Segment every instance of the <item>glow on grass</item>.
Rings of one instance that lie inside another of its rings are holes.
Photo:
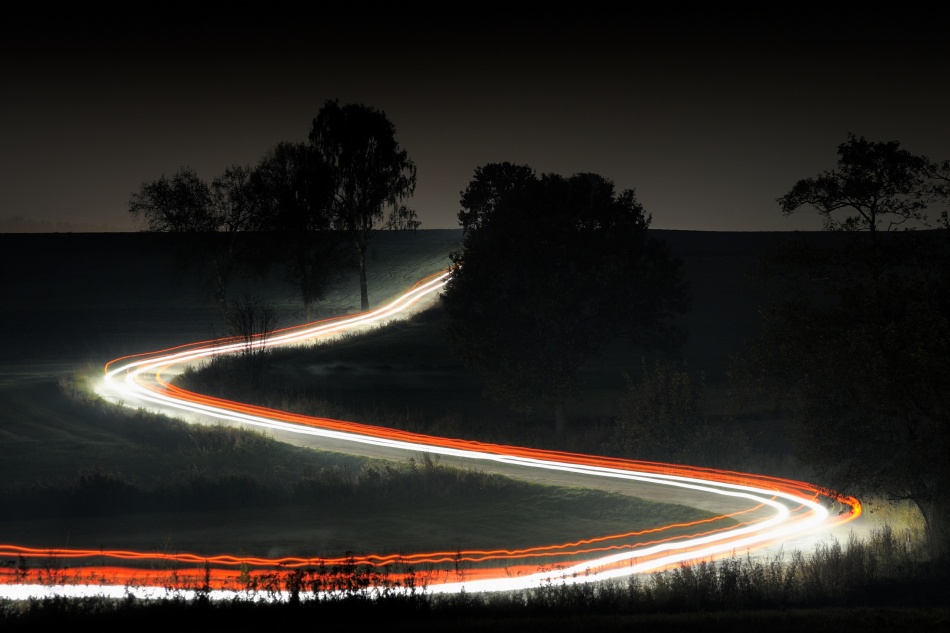
[[[67,577],[46,576],[44,584],[35,584],[22,569],[0,568],[0,595],[75,595],[78,591],[107,596],[118,589],[148,598],[171,590],[180,597],[202,584],[212,597],[230,598],[242,594],[240,585],[250,578],[269,578],[275,569],[324,569],[346,564],[388,569],[386,581],[405,580],[408,572],[392,567],[428,565],[426,573],[414,579],[432,593],[518,590],[551,584],[589,582],[660,570],[679,564],[725,557],[739,551],[761,548],[821,528],[830,528],[860,516],[860,502],[803,482],[746,473],[493,444],[424,435],[389,428],[290,413],[189,392],[172,385],[164,376],[216,355],[242,353],[250,345],[270,347],[320,341],[406,315],[424,299],[441,289],[448,278],[447,272],[425,278],[404,294],[378,310],[280,330],[250,342],[236,338],[218,339],[117,359],[107,363],[99,394],[129,407],[144,407],[167,413],[184,413],[280,431],[472,460],[678,489],[727,501],[733,510],[714,518],[617,535],[597,536],[566,543],[514,550],[466,550],[393,556],[373,555],[344,559],[266,558],[101,550],[35,549],[0,544],[0,556],[20,559],[50,557],[80,561]],[[196,566],[164,572],[114,564],[103,566],[102,561],[163,561]],[[821,502],[843,503],[846,510],[832,516]],[[462,574],[457,566],[463,562],[473,565]],[[688,533],[674,531],[693,527]]]

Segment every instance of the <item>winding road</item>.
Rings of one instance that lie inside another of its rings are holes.
[[[300,445],[379,458],[403,460],[408,455],[426,453],[439,456],[442,463],[464,466],[476,464],[483,470],[534,482],[595,488],[652,500],[695,507],[714,513],[713,519],[622,535],[578,535],[578,541],[509,552],[433,552],[387,557],[364,556],[354,562],[369,565],[427,565],[434,570],[424,582],[428,593],[518,590],[551,584],[591,582],[666,569],[680,564],[750,553],[765,554],[789,547],[801,549],[816,538],[827,537],[861,515],[860,502],[808,483],[754,474],[500,445],[429,436],[346,421],[307,416],[215,398],[183,390],[171,384],[174,376],[189,366],[202,363],[214,355],[242,353],[250,346],[269,347],[315,343],[410,315],[435,301],[449,275],[446,271],[422,280],[406,293],[377,310],[281,330],[251,341],[231,339],[207,341],[110,361],[97,391],[103,398],[135,408],[143,407],[198,422],[220,422],[264,429],[278,439]],[[125,584],[85,582],[32,584],[0,578],[0,595],[20,596],[127,593],[130,572],[118,573],[125,561],[160,557],[157,553],[68,550],[56,550],[62,558],[111,560],[110,575]],[[215,579],[215,592],[223,598],[241,594],[234,587],[238,569],[302,568],[314,562],[300,559],[267,560],[224,556],[209,558],[182,553],[177,560],[205,564],[206,577]],[[0,544],[0,559],[46,555],[50,552]],[[136,582],[141,595],[159,596],[168,584]],[[557,563],[527,566],[512,573],[511,561],[533,558]],[[478,563],[463,576],[451,570],[460,559]]]

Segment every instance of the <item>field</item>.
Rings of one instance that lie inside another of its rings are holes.
[[[702,511],[599,491],[586,491],[508,479],[473,469],[458,469],[419,456],[395,464],[287,445],[254,431],[186,425],[155,416],[117,411],[89,398],[86,390],[111,358],[216,337],[224,332],[200,270],[178,270],[162,236],[141,234],[0,234],[0,255],[7,278],[0,319],[4,339],[0,355],[0,500],[6,510],[0,520],[0,541],[41,546],[110,547],[281,555],[338,556],[347,551],[367,552],[514,546],[561,542],[575,537],[578,526],[585,535],[608,534],[704,516]],[[433,308],[409,321],[311,350],[275,354],[271,365],[276,380],[255,397],[286,407],[321,407],[325,415],[454,436],[597,453],[603,450],[628,375],[640,371],[640,352],[618,344],[586,366],[583,396],[570,406],[571,432],[567,438],[554,438],[548,413],[517,414],[481,396],[481,381],[453,358],[441,337],[439,310]],[[691,368],[705,374],[711,413],[723,421],[731,414],[742,423],[761,465],[777,469],[774,474],[802,476],[767,408],[735,411],[727,378],[728,360],[758,328],[757,308],[765,295],[747,280],[756,257],[781,235],[658,231],[683,263],[694,306],[678,323],[690,335],[683,350]],[[445,268],[460,239],[459,231],[420,231],[415,234],[383,233],[374,240],[369,272],[370,301],[377,306],[424,276]],[[267,301],[279,313],[281,327],[303,322],[303,311],[288,285],[275,275],[235,290]],[[352,312],[358,301],[355,272],[333,286],[319,306],[318,318]],[[575,526],[565,531],[565,514]]]
[[[161,235],[133,234],[2,235],[6,269],[19,271],[9,284],[0,318],[7,336],[0,360],[0,408],[5,457],[0,470],[6,512],[0,524],[6,542],[37,546],[132,547],[155,550],[220,551],[329,556],[348,551],[374,552],[530,545],[571,539],[556,516],[568,506],[570,519],[587,534],[611,534],[697,516],[696,510],[615,496],[604,505],[604,493],[558,490],[489,476],[472,470],[459,474],[436,463],[379,464],[343,455],[285,446],[257,433],[190,428],[143,415],[133,421],[86,399],[76,382],[92,385],[105,362],[119,356],[217,336],[224,330],[199,270],[180,269]],[[479,380],[456,361],[441,343],[437,310],[406,323],[301,354],[278,355],[274,362],[285,386],[292,377],[340,418],[381,423],[425,422],[430,430],[482,439],[544,443],[547,436],[545,417],[524,418],[481,396]],[[378,235],[370,259],[370,290],[379,305],[423,277],[447,266],[449,252],[458,245],[458,231],[422,231],[417,234]],[[577,450],[586,437],[582,422],[594,420],[594,432],[602,432],[623,384],[618,358],[605,357],[589,369],[589,392],[579,405]],[[290,287],[277,276],[244,285],[234,292],[263,297],[280,312],[280,326],[299,323],[303,315]],[[320,305],[321,317],[353,312],[355,276],[341,279]],[[430,490],[408,505],[393,489]]]

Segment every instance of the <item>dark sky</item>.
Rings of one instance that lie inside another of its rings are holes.
[[[6,19],[2,44],[3,91],[0,101],[0,230],[137,230],[128,211],[129,197],[141,184],[190,165],[208,182],[231,164],[254,164],[279,141],[305,141],[313,118],[327,99],[362,103],[385,111],[418,170],[417,190],[411,201],[424,228],[457,228],[458,199],[477,166],[503,161],[527,164],[540,173],[594,172],[614,181],[618,189],[634,188],[657,228],[736,231],[818,229],[821,223],[811,211],[783,219],[775,200],[798,180],[835,167],[836,149],[849,132],[877,141],[898,140],[905,149],[937,159],[950,158],[950,57],[943,19],[933,14],[872,10],[859,3],[853,13],[797,3],[772,4],[761,15],[710,9],[696,14],[689,4],[673,4],[663,13],[631,4],[627,16],[599,3],[508,5],[451,4],[402,13],[364,8],[319,14],[321,3],[131,3],[125,13],[88,3],[70,14],[55,13],[46,4],[18,22]]]

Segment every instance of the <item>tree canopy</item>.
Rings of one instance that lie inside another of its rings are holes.
[[[486,164],[476,168],[471,182],[461,194],[461,208],[457,215],[464,234],[477,229],[490,217],[502,198],[513,191],[524,187],[536,179],[535,171],[526,165],[518,165],[508,162]]]
[[[790,191],[778,199],[783,213],[787,216],[803,206],[813,206],[825,220],[825,228],[831,230],[865,230],[875,234],[881,227],[888,231],[899,226],[912,227],[927,219],[924,211],[933,199],[933,188],[929,177],[935,166],[925,157],[915,155],[901,148],[898,141],[872,142],[849,133],[847,140],[838,147],[837,170],[823,172],[816,177],[799,180]]]
[[[594,173],[580,173],[568,178],[553,174],[536,175],[529,167],[503,163],[481,166],[461,198],[460,222],[465,226],[462,250],[452,255],[452,273],[440,298],[447,317],[449,341],[462,360],[484,375],[489,395],[525,410],[540,402],[554,410],[558,432],[566,430],[565,403],[575,394],[579,368],[613,338],[628,337],[646,345],[672,341],[669,318],[687,308],[687,293],[678,261],[671,257],[666,246],[648,234],[650,219],[630,189],[617,193],[612,182]]]
[[[155,181],[143,183],[137,192],[133,193],[129,206],[130,213],[144,222],[150,231],[171,232],[205,232],[218,230],[221,221],[213,212],[211,205],[212,194],[209,185],[198,176],[193,168],[183,167],[170,178],[163,175]]]

